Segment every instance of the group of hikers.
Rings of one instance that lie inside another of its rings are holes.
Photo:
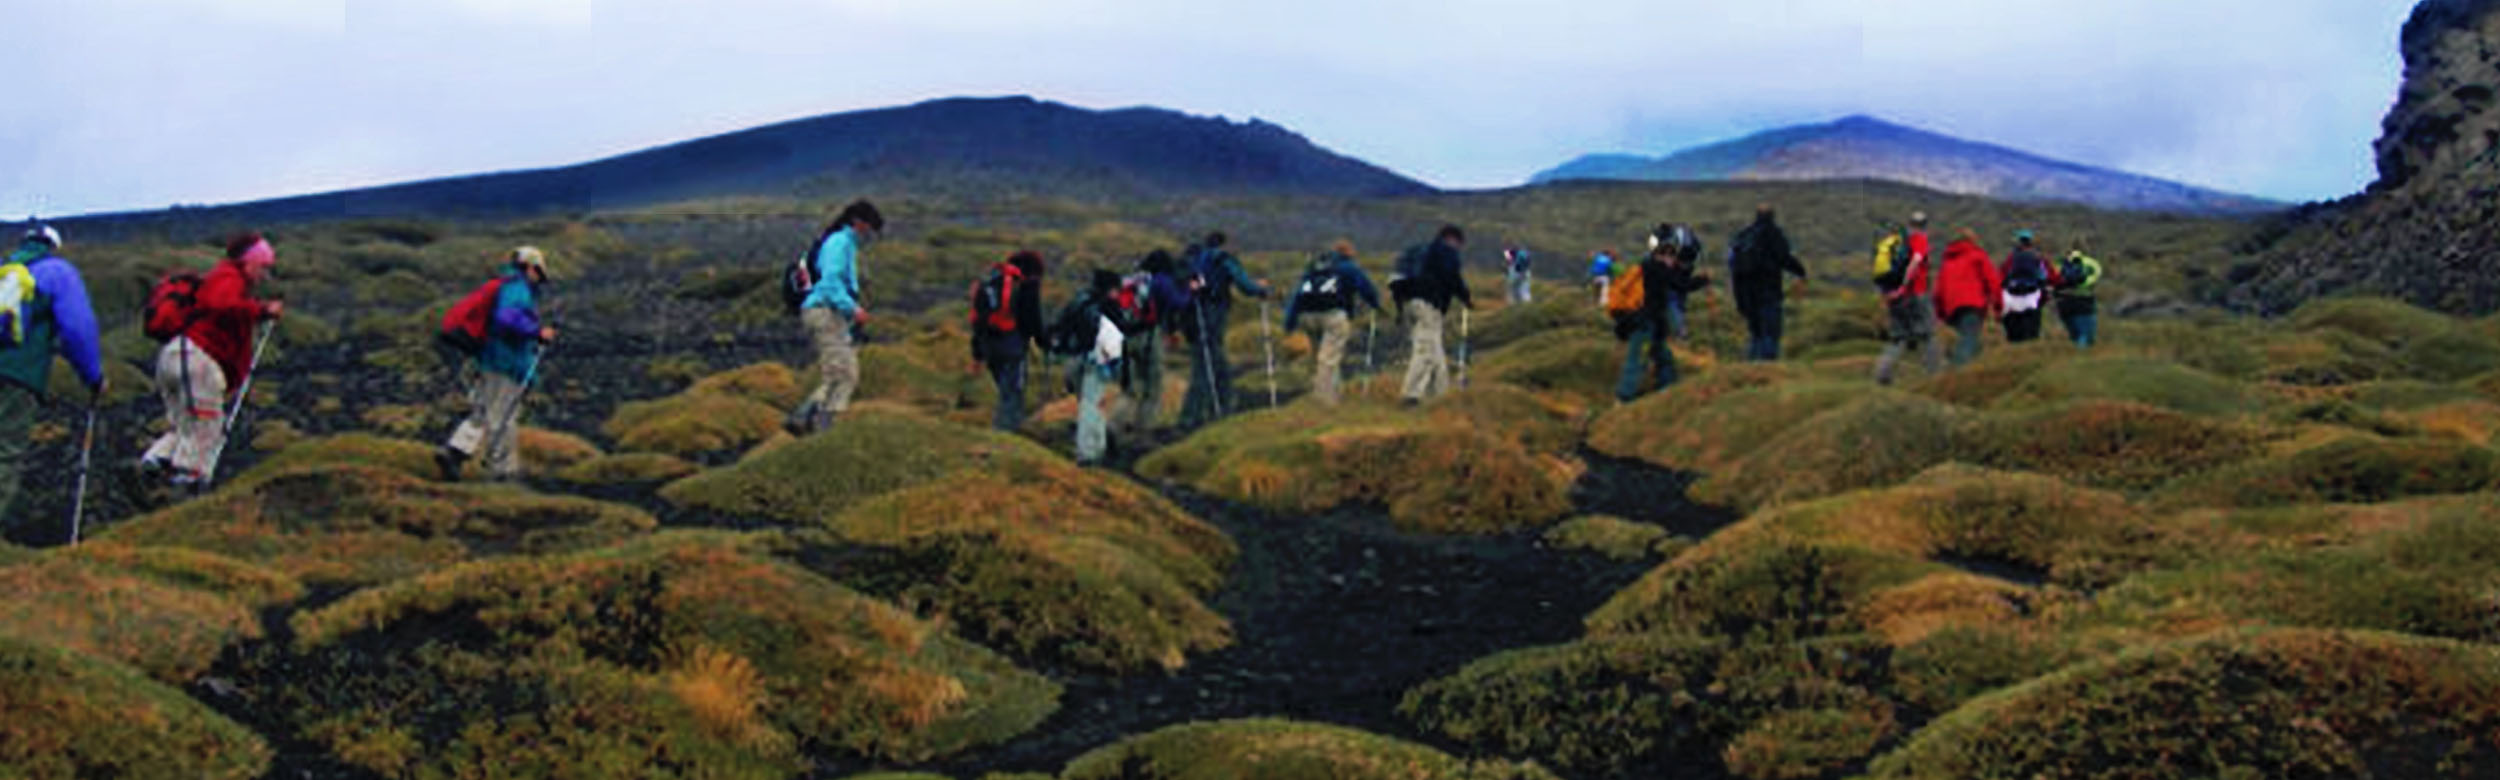
[[[1391,313],[1405,326],[1410,356],[1399,388],[1402,405],[1413,407],[1454,388],[1444,339],[1453,308],[1459,321],[1461,383],[1472,297],[1462,271],[1466,231],[1448,224],[1398,256],[1386,297],[1357,261],[1353,243],[1340,239],[1310,261],[1294,284],[1281,291],[1248,273],[1219,230],[1181,250],[1150,251],[1127,271],[1094,269],[1084,290],[1047,319],[1041,305],[1045,259],[1031,250],[1012,253],[972,284],[969,318],[972,365],[987,370],[999,393],[992,426],[1011,431],[1024,425],[1027,371],[1037,350],[1066,361],[1068,389],[1079,398],[1075,455],[1080,464],[1101,464],[1112,442],[1102,397],[1116,384],[1128,401],[1117,421],[1121,440],[1146,441],[1162,413],[1165,350],[1185,349],[1190,367],[1178,425],[1189,431],[1237,410],[1225,340],[1237,296],[1257,299],[1270,373],[1275,369],[1269,302],[1282,294],[1282,329],[1310,332],[1317,364],[1309,394],[1320,404],[1336,406],[1356,315]],[[212,269],[169,273],[152,288],[142,315],[145,332],[159,343],[152,379],[168,426],[132,467],[143,503],[208,488],[283,303],[260,296],[278,260],[267,236],[251,231],[232,237]],[[2019,231],[2005,263],[1995,264],[1967,227],[1935,259],[1923,213],[1879,239],[1871,274],[1888,310],[1888,343],[1874,370],[1876,382],[1889,384],[1906,353],[1920,350],[1930,374],[1945,370],[1938,323],[1957,331],[1950,362],[1957,367],[1979,357],[1984,323],[1997,318],[2012,343],[2036,339],[2052,304],[2076,345],[2094,344],[2101,265],[2079,241],[2062,261],[2051,262],[2030,230]],[[0,265],[0,516],[14,523],[29,439],[57,354],[91,393],[71,535],[83,502],[96,409],[107,389],[98,323],[81,275],[60,253],[65,241],[57,228],[37,223]],[[493,276],[445,313],[439,341],[465,357],[469,411],[434,456],[443,478],[457,480],[473,458],[492,479],[517,478],[519,413],[558,330],[540,313],[551,266],[545,251],[522,245],[501,256]],[[820,383],[783,423],[794,436],[824,432],[846,411],[860,380],[858,352],[869,316],[860,284],[860,258],[886,228],[880,210],[865,200],[846,205],[783,274],[783,295],[812,343]],[[1624,403],[1677,381],[1671,341],[1689,340],[1688,301],[1712,282],[1698,266],[1703,242],[1686,224],[1662,223],[1648,235],[1648,256],[1626,267],[1609,248],[1593,255],[1590,278],[1627,349],[1615,394]],[[1736,305],[1748,327],[1747,360],[1779,360],[1788,279],[1801,294],[1808,276],[1769,205],[1731,240],[1726,262]],[[1505,291],[1514,304],[1529,301],[1530,251],[1513,243],[1503,250]]]

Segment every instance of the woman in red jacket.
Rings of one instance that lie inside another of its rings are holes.
[[[155,367],[155,384],[166,407],[171,430],[156,440],[142,458],[142,470],[168,475],[177,489],[197,489],[223,448],[228,395],[242,385],[251,366],[257,325],[282,316],[283,304],[254,297],[253,288],[266,280],[275,261],[274,250],[263,236],[255,232],[238,235],[228,243],[225,259],[204,275],[196,290],[188,327],[161,348]]]
[[[1980,356],[1983,326],[2001,310],[2003,281],[1998,268],[1978,242],[1976,232],[1967,227],[1959,230],[1957,239],[1946,248],[1937,281],[1936,303],[1939,315],[1955,329],[1958,337],[1951,354],[1951,365],[1960,368]]]

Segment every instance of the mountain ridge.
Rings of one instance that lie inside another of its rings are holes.
[[[1589,154],[1533,176],[1530,183],[1592,178],[1655,181],[1793,181],[1873,179],[1907,183],[1944,192],[2026,202],[2062,202],[2128,210],[2241,215],[2278,211],[2285,204],[2061,160],[2005,146],[1965,140],[1857,113],[1829,122],[1775,128],[1734,139],[1701,145],[1660,157],[1619,154]]]

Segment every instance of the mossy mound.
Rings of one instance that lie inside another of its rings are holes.
[[[2185,477],[2162,489],[2155,499],[2159,505],[2175,508],[2208,507],[2256,507],[2328,503],[2377,503],[2415,496],[2474,492],[2487,489],[2500,479],[2500,457],[2487,447],[2444,439],[2422,438],[2391,439],[2361,434],[2345,434],[2285,455],[2253,459],[2201,475]]]
[[[247,779],[263,775],[272,752],[258,736],[177,691],[121,665],[73,651],[0,633],[0,738],[0,775],[31,780],[66,780],[101,777]]]
[[[1423,728],[1487,753],[1530,756],[1561,768],[1611,776],[1644,767],[1723,763],[1757,777],[1815,777],[1851,765],[1898,732],[1892,706],[1873,690],[1880,680],[1880,649],[1861,636],[1781,645],[1742,645],[1715,638],[1653,634],[1593,638],[1565,645],[1511,651],[1478,660],[1453,675],[1421,685],[1406,695],[1399,710]],[[1801,722],[1804,712],[1828,715],[1855,726]],[[1778,744],[1813,748],[1786,753],[1762,749],[1776,736]]]
[[[1899,749],[1873,762],[1869,775],[1880,778],[2025,778],[2059,776],[2116,776],[2152,778],[2485,776],[2500,765],[2500,752],[2487,739],[2500,722],[2500,649],[2388,634],[2285,630],[2221,635],[2138,651],[2059,672],[1977,699],[1925,727]]]
[[[1499,382],[1534,391],[1567,395],[1587,404],[1611,399],[1624,348],[1601,331],[1581,329],[1550,331],[1528,337],[1504,349],[1486,355],[1472,368],[1473,382]]]
[[[1769,510],[1723,530],[1651,572],[1621,592],[1587,618],[1593,632],[1616,634],[1669,630],[1741,635],[1759,629],[1806,636],[1865,631],[1883,615],[1861,610],[1878,591],[1948,570],[1934,561],[1945,559],[1985,561],[2021,567],[2061,581],[2095,583],[2113,580],[2155,553],[2134,546],[2148,538],[2147,520],[2120,495],[2074,487],[2050,477],[1946,465],[1900,487],[1861,492]]]
[[[601,432],[615,440],[618,450],[626,452],[652,452],[690,458],[745,450],[778,432],[785,415],[782,411],[759,401],[737,395],[692,390],[660,400],[632,402],[621,405],[603,426]]]
[[[1619,561],[1635,561],[1655,557],[1661,549],[1669,547],[1670,532],[1652,524],[1633,522],[1610,516],[1582,516],[1557,525],[1546,532],[1542,537],[1546,545],[1559,549],[1594,552]]]
[[[1706,502],[1751,510],[1791,501],[1809,500],[1857,489],[1894,484],[1951,458],[1966,412],[1934,400],[1890,390],[1868,390],[1855,400],[1795,423],[1710,476],[1695,488],[1694,496]]]
[[[386,775],[543,774],[622,777],[666,765],[693,777],[788,777],[804,767],[800,746],[892,761],[920,761],[1021,734],[1054,710],[1058,687],[909,614],[748,550],[754,542],[730,535],[677,533],[589,553],[473,564],[358,593],[292,620],[295,637],[279,697],[300,733],[348,762]]]
[[[780,408],[793,408],[801,401],[807,390],[793,368],[778,362],[762,362],[711,375],[697,381],[688,389],[688,393],[732,396],[744,398]]]
[[[2417,380],[2383,380],[2356,385],[2349,388],[2351,402],[2362,406],[2384,411],[2405,412],[2437,405],[2476,399],[2479,395],[2468,388],[2458,385],[2434,383]]]
[[[917,333],[897,343],[874,343],[860,350],[860,382],[854,400],[891,402],[965,422],[986,422],[986,412],[996,404],[997,392],[985,371],[972,370],[968,337],[959,320],[952,320],[945,328]],[[1036,406],[1058,396],[1054,361],[1036,359],[1029,369],[1028,389],[1037,392]],[[811,390],[819,380],[812,373],[804,382]]]
[[[1272,719],[1256,719],[1187,724],[1169,727],[1092,751],[1073,760],[1059,776],[1064,780],[1303,780],[1307,778],[1333,778],[1337,780],[1549,780],[1555,776],[1531,764],[1517,764],[1495,760],[1472,761],[1456,758],[1428,747],[1339,726]]]
[[[2447,316],[2392,299],[2372,297],[2346,297],[2316,300],[2302,306],[2289,317],[2293,324],[2305,330],[2335,329],[2361,336],[2391,347],[2399,346],[2426,335],[2455,330],[2456,322]]]
[[[2059,361],[2043,367],[1994,404],[1999,409],[2033,407],[2070,400],[2095,399],[2135,402],[2201,416],[2228,416],[2254,411],[2257,399],[2240,384],[2175,363],[2136,357],[2112,356]]]
[[[1743,363],[1720,367],[1685,378],[1673,386],[1603,414],[1589,426],[1588,445],[1600,453],[1619,458],[1641,458],[1673,469],[1675,464],[1649,458],[1642,453],[1657,452],[1660,458],[1671,457],[1675,451],[1661,440],[1682,430],[1693,415],[1724,397],[1746,391],[1790,385],[1806,380],[1807,375],[1802,369],[1783,363]]]
[[[1635,404],[1598,419],[1591,439],[1594,448],[1609,455],[1635,458],[1672,469],[1710,473],[1723,471],[1792,427],[1820,413],[1863,399],[1876,392],[1862,380],[1851,382],[1827,381],[1789,382],[1731,392],[1697,406],[1676,409]]]
[[[557,472],[553,477],[562,482],[596,485],[662,483],[687,477],[702,472],[700,466],[676,456],[656,453],[628,453],[598,457],[575,464]]]
[[[433,459],[435,448],[425,443],[361,433],[350,433],[299,442],[258,463],[251,469],[227,482],[227,487],[234,488],[312,467],[352,465],[370,467],[421,479],[439,478],[439,470]]]
[[[222,651],[238,642],[261,637],[257,609],[301,597],[305,588],[292,579],[209,553],[167,548],[133,548],[111,543],[92,543],[45,553],[33,561],[0,568],[0,588],[14,595],[0,604],[0,633],[51,643],[126,663],[162,680],[181,684],[204,672]]]
[[[669,484],[659,495],[677,506],[809,528],[870,499],[966,471],[1003,471],[1065,460],[1030,440],[889,408],[870,407],[856,409],[829,432],[789,442],[755,454],[730,467],[717,469]]]
[[[2426,435],[2449,438],[2466,443],[2487,446],[2500,445],[2500,404],[2482,400],[2469,400],[2441,404],[2413,411],[2403,416],[2404,421]]]
[[[1204,492],[1281,511],[1319,512],[1350,504],[1381,504],[1402,527],[1436,533],[1488,533],[1537,526],[1560,520],[1568,508],[1567,490],[1576,473],[1573,462],[1555,455],[1534,453],[1500,426],[1480,423],[1478,402],[1505,391],[1488,387],[1441,399],[1423,413],[1368,404],[1353,404],[1333,409],[1304,404],[1232,417],[1138,462],[1137,471],[1147,477],[1185,482]],[[1534,419],[1516,419],[1507,431],[1532,430]]]
[[[602,457],[604,453],[595,444],[578,436],[536,428],[525,427],[517,434],[517,446],[524,465],[535,472],[553,473],[582,462]]]
[[[2500,640],[2500,495],[2478,495],[2417,500],[2375,507],[2313,508],[2238,513],[2225,522],[2241,532],[2273,539],[2240,555],[2216,556],[2193,565],[2137,576],[2102,594],[2099,617],[2110,624],[2216,626],[2256,623],[2303,627],[2376,629],[2481,641]]]
[[[2040,472],[2088,486],[2135,491],[2151,490],[2184,475],[2198,474],[2258,454],[2263,434],[2243,425],[2211,420],[2153,406],[2121,401],[2092,400],[2066,403],[2030,411],[1990,415],[1971,424],[1960,435],[1959,455],[1972,462],[1992,467]]]
[[[997,472],[967,471],[867,501],[825,523],[843,541],[895,552],[891,557],[847,558],[827,575],[947,616],[989,646],[1108,670],[1179,669],[1190,654],[1229,645],[1230,624],[1200,600],[1216,588],[1236,550],[1228,538],[1152,493],[1121,480],[1102,478],[1059,461],[1034,461]]]
[[[262,566],[314,584],[369,584],[409,576],[486,554],[553,552],[597,546],[640,534],[657,525],[649,514],[630,507],[572,497],[538,495],[515,487],[435,483],[384,466],[267,464],[207,496],[111,527],[100,538],[135,546],[171,546],[207,551]],[[281,455],[278,461],[296,456],[300,446]]]
[[[2300,386],[2331,386],[2370,381],[2397,376],[2402,373],[2400,361],[2394,352],[2380,342],[2340,329],[2325,329],[2269,337],[2262,342],[2263,365],[2258,376],[2267,381]]]
[[[1957,405],[1975,408],[1984,408],[2013,393],[2033,376],[2054,362],[2073,358],[2073,352],[2044,342],[1991,350],[1972,363],[1933,377],[1915,386],[1913,391],[1921,395]]]
[[[1563,331],[1581,335],[1588,333],[1603,334],[1611,331],[1612,323],[1589,300],[1577,295],[1548,298],[1528,304],[1507,306],[1491,316],[1479,317],[1472,325],[1471,346],[1487,354],[1533,339],[1548,338],[1547,334]],[[1453,340],[1456,335],[1456,313],[1450,316]]]

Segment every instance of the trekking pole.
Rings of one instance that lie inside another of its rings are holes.
[[[1376,307],[1367,318],[1368,326],[1366,345],[1366,372],[1376,372],[1376,356],[1377,324],[1378,312]]]
[[[1219,419],[1226,414],[1223,390],[1218,384],[1221,371],[1214,363],[1212,347],[1208,341],[1210,337],[1204,307],[1192,306],[1198,326],[1201,363],[1206,367],[1205,371],[1208,389]]]
[[[79,543],[83,516],[84,499],[87,489],[100,399],[92,399],[87,411],[80,452],[69,537],[69,544],[74,547]]]
[[[1277,388],[1275,375],[1274,338],[1270,328],[1270,308],[1267,299],[1262,298],[1260,304],[1261,310],[1260,317],[1262,337],[1266,355],[1266,372],[1271,408],[1277,406]]]
[[[1461,316],[1461,336],[1459,350],[1459,387],[1463,389],[1468,386],[1469,362],[1469,327],[1471,309],[1462,309]]]
[[[247,367],[245,378],[239,389],[222,425],[218,444],[205,466],[196,489],[204,494],[213,483],[224,452],[231,440],[237,421],[243,410],[253,383],[257,378],[257,367],[261,361],[274,330],[275,320],[262,323],[258,332],[253,356]]]

